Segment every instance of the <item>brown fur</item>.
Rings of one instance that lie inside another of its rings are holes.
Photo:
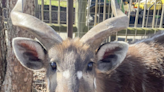
[[[162,43],[147,41],[143,42],[142,42],[134,44],[129,46],[129,49],[126,57],[120,66],[113,71],[111,72],[105,73],[99,72],[101,71],[96,71],[96,76],[97,92],[163,92],[164,90],[164,80],[163,76],[164,62],[164,50],[163,43]],[[62,53],[59,55],[64,55],[64,51],[72,46],[78,50],[77,54],[83,54],[80,52],[84,51],[85,54],[88,50],[91,50],[88,45],[84,44],[79,41],[79,39],[71,40],[68,39],[61,44],[55,46],[54,48],[58,48],[57,52],[58,51]]]
[[[111,73],[107,74],[103,73],[98,73],[97,76],[97,85],[98,87],[97,92],[164,92],[164,76],[163,78],[164,70],[164,48],[161,43],[152,43],[154,42],[146,43],[142,42],[142,43],[135,44],[130,46],[126,57],[125,59],[119,67]]]
[[[59,45],[55,45],[54,49],[55,48],[60,48],[60,50],[62,50],[68,48],[70,46],[74,46],[76,48],[85,50],[85,51],[89,49],[89,46],[85,44],[84,45],[81,41],[80,43],[80,39],[78,38],[76,38],[72,40],[71,39],[67,39],[60,44]]]
[[[49,92],[105,92],[164,92],[164,80],[163,76],[164,70],[164,42],[161,36],[156,36],[149,39],[137,42],[132,45],[130,45],[126,56],[122,63],[118,63],[119,66],[111,70],[101,71],[102,68],[98,68],[99,61],[97,59],[98,54],[93,50],[93,48],[88,45],[81,42],[78,38],[74,39],[68,39],[64,41],[60,44],[56,44],[48,51],[48,55],[44,52],[46,59],[44,63],[43,62],[44,67],[47,71],[47,76],[49,88]],[[21,43],[17,45],[19,45],[26,50],[24,51],[28,52],[27,56],[31,56],[30,57],[39,55],[39,51],[35,51],[38,49],[31,48],[31,44],[25,43],[27,44]],[[30,66],[25,65],[31,69],[37,68],[37,63],[35,64],[36,59],[41,64],[43,63],[37,58],[32,58],[31,61],[27,59],[26,63],[30,63]],[[122,48],[115,48],[115,50],[108,51],[108,48],[104,56],[105,58],[109,55],[114,54],[118,49],[118,51]],[[57,68],[55,69],[50,65],[56,62]],[[93,64],[90,70],[89,66],[91,62]],[[30,68],[32,64],[35,68]],[[111,42],[107,44],[112,44]],[[107,63],[104,64],[108,66]],[[110,59],[109,62],[110,64]]]
[[[51,48],[49,53],[53,53],[55,49],[57,52],[61,52],[60,53],[58,57],[65,57],[62,55],[65,55],[66,50],[73,50],[71,51],[76,50],[77,54],[83,54],[81,58],[85,57],[83,58],[87,57],[84,55],[88,52],[90,52],[88,51],[92,49],[89,48],[89,45],[83,44],[82,41],[81,43],[79,38],[78,38],[72,40],[70,39],[68,39],[64,41],[60,44],[56,45],[55,46]]]

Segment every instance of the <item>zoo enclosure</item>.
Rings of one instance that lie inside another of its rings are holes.
[[[108,40],[119,40],[130,41],[144,37],[148,34],[152,33],[156,33],[156,31],[160,30],[164,27],[163,10],[164,12],[163,6],[164,8],[164,0],[129,0],[118,0],[121,9],[129,18],[129,28],[125,30],[118,32],[114,38]],[[80,37],[87,32],[90,28],[108,18],[113,17],[113,13],[112,13],[110,0],[74,0],[73,8],[73,12],[71,16],[73,16],[73,37],[78,36]],[[67,18],[68,10],[67,0],[36,0],[36,4],[35,2],[36,8],[36,17],[40,18],[43,21],[47,23],[53,27],[57,32],[61,33],[66,32],[69,23],[66,21],[70,18]],[[120,36],[123,38],[118,38]],[[67,38],[66,35],[65,38]]]
[[[131,41],[137,39],[139,39],[146,36],[150,33],[154,33],[159,30],[163,30],[163,20],[164,4],[160,1],[156,0],[153,4],[149,2],[146,0],[146,3],[143,3],[139,1],[141,0],[136,1],[132,0],[128,1],[119,0],[120,6],[122,10],[129,18],[129,28],[126,29],[121,31],[110,37],[109,37],[108,41],[115,40]],[[112,12],[111,9],[110,1],[108,0],[74,0],[72,17],[73,17],[72,21],[73,31],[73,37],[77,36],[81,37],[84,34],[91,28],[95,25],[104,20],[111,17],[114,17]],[[67,38],[67,33],[66,33],[68,21],[67,15],[68,10],[67,5],[67,0],[35,0],[35,16],[45,22],[56,30],[62,37]],[[45,76],[44,72],[35,72],[34,75],[34,81],[33,85],[35,89],[36,89],[40,92],[46,92],[44,80]],[[3,17],[4,20],[7,21],[9,17],[8,10],[7,8],[3,8],[2,13],[3,11],[3,16],[1,16],[0,17]],[[9,29],[5,25],[4,31],[5,30]],[[143,7],[147,7],[148,8],[143,8]],[[7,22],[4,24],[7,25]],[[128,8],[131,7],[133,8]]]
[[[67,36],[66,29],[68,32],[70,26],[73,32],[73,37],[77,36],[80,37],[84,34],[90,29],[94,26],[108,18],[114,17],[113,13],[112,13],[110,0],[74,0],[73,6],[72,9],[72,13],[68,16],[72,16],[72,21],[71,25],[69,26],[67,25],[70,23],[68,19],[69,17],[67,16],[69,12],[68,11],[70,8],[68,6],[67,0],[40,0],[36,0],[35,4],[36,8],[35,10],[36,14],[35,16],[37,17],[48,24],[56,30],[63,38],[67,38]],[[139,0],[129,0],[131,1],[123,0],[118,0],[121,10],[128,16],[129,20],[129,27],[126,29],[116,33],[108,39],[106,40],[109,41],[118,40],[131,42],[132,41],[138,39],[145,38],[148,34],[152,34],[159,30],[163,30],[164,24],[163,14],[164,12],[164,2],[159,0],[147,0],[143,1]],[[33,85],[42,85],[43,88],[45,87],[44,83],[44,79],[43,81],[39,83],[35,81]],[[38,73],[34,76],[42,75],[43,77],[43,73]]]

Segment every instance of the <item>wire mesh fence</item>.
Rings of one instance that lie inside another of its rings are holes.
[[[163,20],[163,10],[164,12],[163,5],[163,1],[157,0],[148,0],[144,1],[136,0],[132,0],[128,1],[124,0],[118,0],[120,5],[121,10],[129,17],[129,29],[126,30],[120,34],[119,33],[117,34],[116,32],[116,39],[117,41],[117,36],[121,35],[122,37],[123,35],[127,36],[129,32],[127,32],[128,30],[133,31],[135,32],[129,35],[129,37],[134,40],[138,38],[137,36],[143,36],[143,37],[150,33],[144,28],[149,28],[149,30],[151,30],[155,32],[160,29],[163,28],[164,24]],[[78,36],[80,37],[84,34],[91,28],[104,20],[114,16],[111,9],[111,1],[109,0],[74,0],[73,11],[73,15],[72,13],[74,24],[74,32],[74,36]],[[62,35],[66,32],[67,22],[67,9],[68,11],[67,4],[67,0],[36,0],[36,16],[46,23],[54,25],[54,29]],[[142,34],[138,34],[138,28],[142,30]],[[127,40],[128,36],[123,40],[127,41],[128,39]],[[65,34],[64,38],[67,38]],[[135,37],[130,37],[133,35]]]

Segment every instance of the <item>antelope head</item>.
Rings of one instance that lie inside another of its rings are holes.
[[[29,38],[25,38],[19,37],[13,39],[12,43],[14,52],[17,58],[23,66],[33,71],[45,69],[46,71],[46,76],[48,87],[49,92],[94,92],[98,89],[97,84],[96,77],[97,73],[102,73],[106,72],[111,73],[124,59],[126,55],[128,48],[128,44],[124,42],[111,42],[106,44],[99,47],[102,41],[112,34],[114,32],[116,32],[126,28],[128,25],[128,17],[120,10],[116,0],[112,0],[112,9],[115,16],[116,17],[108,19],[97,25],[87,32],[81,39],[77,38],[73,39],[68,39],[64,41],[62,39],[52,28],[33,16],[23,13],[23,8],[26,1],[18,0],[14,8],[11,13],[11,17],[13,25],[28,29],[30,29],[30,32],[34,34],[39,41],[34,40]]]

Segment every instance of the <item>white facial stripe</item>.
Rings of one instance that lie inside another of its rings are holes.
[[[51,57],[50,62],[52,62],[56,59],[52,58]]]
[[[70,76],[70,74],[69,70],[67,70],[63,72],[63,78],[64,76],[67,80]]]
[[[96,85],[96,78],[94,78],[94,84],[95,90],[97,86]]]
[[[47,79],[47,87],[49,91],[50,82],[48,78]]]
[[[142,84],[142,91],[145,92],[146,92],[145,89],[145,85],[143,81]]]
[[[83,74],[82,75],[82,71],[78,71],[77,74],[78,79],[81,79]]]

